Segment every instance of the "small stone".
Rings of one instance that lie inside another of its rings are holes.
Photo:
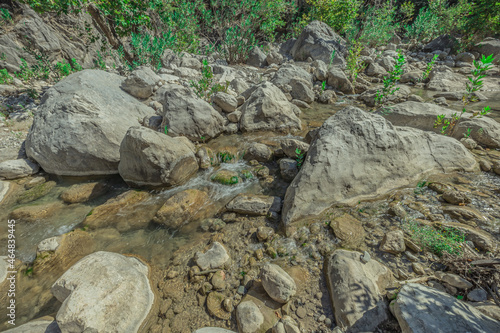
[[[396,230],[386,233],[381,243],[380,248],[381,251],[387,252],[395,254],[398,254],[405,251],[405,244],[403,232],[400,230]]]
[[[213,286],[209,282],[204,282],[200,288],[199,290],[200,294],[206,296],[211,290],[212,292]]]
[[[326,316],[325,315],[321,315],[318,319],[319,322],[324,322],[326,318]]]
[[[304,319],[307,315],[306,309],[303,307],[299,307],[298,309],[297,307],[296,314],[299,318]]]
[[[228,312],[232,312],[234,309],[233,301],[229,298],[227,298],[223,301],[223,305],[224,309]]]
[[[259,241],[263,242],[271,238],[274,234],[274,229],[270,227],[262,227],[262,226],[258,228],[257,233],[257,237],[259,240]]]
[[[315,299],[321,300],[323,296],[323,293],[322,292],[318,292],[319,293],[316,293],[315,297],[317,298]]]
[[[447,191],[442,194],[442,198],[447,202],[454,205],[460,205],[467,204],[471,202],[470,198],[464,193],[457,191],[451,190],[453,191]]]
[[[179,275],[179,272],[174,270],[172,270],[167,273],[167,278],[169,279],[173,279]]]
[[[412,262],[417,262],[418,260],[418,258],[410,252],[408,251],[406,251],[404,252],[407,258]]]
[[[239,286],[237,290],[237,293],[241,295],[243,295],[247,292],[246,291],[244,286]]]
[[[397,270],[398,274],[400,280],[407,280],[409,278],[408,274],[403,271],[400,269]]]
[[[330,327],[332,324],[332,320],[330,318],[326,318],[324,322],[327,327]]]
[[[414,272],[418,275],[425,275],[425,271],[422,265],[418,263],[414,262],[413,264],[412,262],[412,268]]]
[[[264,256],[263,253],[262,249],[257,249],[255,252],[255,256],[257,260],[262,260]]]
[[[371,258],[370,254],[366,251],[364,251],[363,255],[361,257],[361,261],[366,264],[367,263],[371,260]]]
[[[267,263],[261,270],[261,278],[262,284],[264,288],[270,297],[274,300],[281,303],[287,303],[296,293],[297,289],[295,281],[280,267],[277,265]]]
[[[211,280],[212,286],[213,284],[214,289],[219,290],[223,290],[226,288],[225,275],[224,271],[220,270],[216,272],[215,272]]]
[[[445,282],[454,287],[461,289],[469,289],[473,287],[472,283],[471,283],[459,276],[455,274],[445,273],[446,274],[441,274],[440,279],[444,282]],[[436,275],[438,277],[439,277],[437,273]]]
[[[483,302],[487,300],[487,296],[488,296],[485,290],[477,288],[471,291],[467,294],[467,298],[469,301],[476,302]]]
[[[280,321],[274,325],[272,329],[272,333],[286,333],[284,326],[284,324]]]
[[[414,252],[418,253],[419,252],[421,251],[421,248],[408,238],[406,236],[404,239],[404,242],[406,246],[407,247]]]
[[[273,247],[269,247],[266,251],[269,256],[273,259],[275,259],[278,255],[276,251]]]
[[[218,268],[225,264],[229,260],[229,256],[227,252],[223,246],[218,242],[214,242],[209,250],[205,253],[198,252],[195,258],[197,264],[202,270],[206,270],[210,268]]]
[[[214,316],[221,319],[226,320],[230,319],[232,314],[228,312],[223,309],[222,304],[225,298],[223,294],[216,292],[212,292],[208,295],[207,300],[207,308],[209,313]]]

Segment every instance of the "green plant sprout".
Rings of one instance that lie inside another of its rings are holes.
[[[422,75],[418,80],[418,82],[422,82],[426,80],[429,76],[429,75],[432,70],[435,63],[439,56],[438,54],[435,54],[430,62],[428,63],[426,68],[422,74]]]
[[[296,148],[295,152],[296,154],[297,167],[300,169],[304,161],[305,155],[299,148]]]
[[[386,103],[389,96],[394,94],[395,92],[399,90],[399,87],[396,87],[396,85],[400,79],[403,72],[403,67],[406,62],[404,55],[400,50],[398,56],[393,58],[397,61],[396,62],[394,70],[389,72],[389,75],[384,77],[383,82],[384,86],[382,90],[378,90],[375,97],[375,101],[376,105],[384,106]],[[388,112],[388,108],[384,108],[383,111]]]

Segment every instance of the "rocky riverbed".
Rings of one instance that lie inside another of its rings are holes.
[[[487,281],[475,280],[439,256],[442,250],[457,251],[494,281],[498,281],[500,226],[500,109],[498,65],[489,71],[472,111],[490,104],[493,112],[480,119],[468,111],[451,136],[441,135],[433,124],[439,114],[450,116],[462,108],[461,99],[474,60],[484,51],[500,57],[500,40],[484,40],[483,49],[454,55],[445,40],[437,40],[415,52],[399,41],[377,49],[364,49],[362,57],[367,66],[354,85],[345,73],[345,42],[323,23],[312,22],[298,39],[272,46],[266,54],[256,47],[246,65],[231,66],[210,56],[208,61],[218,83],[230,82],[227,90],[204,100],[196,95],[188,82],[201,78],[202,56],[167,54],[158,73],[144,66],[132,71],[85,69],[53,85],[39,81],[32,86],[42,98],[30,98],[23,83],[0,87],[6,118],[0,121],[0,218],[1,244],[8,244],[8,220],[16,220],[17,320],[19,327],[8,332],[270,332],[424,332],[440,326],[443,332],[499,332],[498,292],[486,289]],[[390,97],[390,112],[374,108],[374,95],[393,64],[397,49],[402,49],[408,61],[397,93]],[[450,226],[462,239],[445,248],[446,243],[427,241],[434,235],[445,235]],[[417,82],[428,62],[436,53],[440,58],[426,82]],[[4,309],[8,303],[8,280],[1,274],[0,303]],[[333,50],[337,50],[334,63],[327,65]],[[0,273],[8,271],[2,262]],[[0,329],[12,328],[2,322]]]

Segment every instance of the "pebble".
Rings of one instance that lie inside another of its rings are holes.
[[[370,254],[366,251],[364,251],[363,255],[361,257],[361,261],[366,264],[367,263],[371,260],[371,258]]]
[[[237,293],[241,295],[244,295],[246,291],[244,286],[239,286],[237,290]]]
[[[297,316],[302,319],[306,317],[307,315],[306,309],[303,307],[299,307],[298,309],[297,307],[296,314]]]
[[[324,322],[327,327],[328,325],[328,327],[332,325],[332,320],[330,318],[326,318]]]
[[[319,322],[324,322],[326,318],[326,316],[325,315],[321,315],[318,319]]]

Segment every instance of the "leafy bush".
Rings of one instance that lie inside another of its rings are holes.
[[[203,60],[202,69],[202,78],[198,82],[192,81],[190,83],[192,88],[194,88],[197,96],[206,100],[206,101],[210,101],[212,95],[216,93],[221,91],[226,92],[230,82],[226,82],[226,85],[222,85],[218,83],[213,83],[213,73],[211,68],[208,64],[207,60]]]
[[[446,252],[453,255],[460,255],[463,250],[466,235],[457,229],[450,227],[445,227],[441,230],[437,230],[430,226],[420,224],[414,220],[404,220],[402,223],[402,229],[409,234],[412,240],[421,246],[429,250],[439,256],[441,256]]]
[[[306,0],[310,7],[310,10],[307,16],[310,21],[315,20],[319,20],[324,22],[334,29],[338,33],[343,34],[351,27],[356,17],[361,6],[361,1],[357,0]]]
[[[419,13],[419,14],[411,25],[405,25],[405,34],[407,38],[415,40],[421,42],[427,42],[431,40],[440,35],[439,22],[438,16],[433,13],[429,8],[422,8]]]
[[[3,24],[7,23],[12,22],[12,18],[8,10],[4,8],[1,8],[0,11],[0,23]]]
[[[348,53],[346,60],[347,64],[347,70],[351,79],[353,84],[355,84],[358,76],[360,72],[364,71],[366,64],[361,60],[360,55],[363,47],[358,41],[354,41],[350,47]]]
[[[382,90],[378,90],[375,97],[375,101],[377,105],[384,105],[386,102],[388,97],[398,91],[399,87],[396,88],[396,85],[400,79],[403,72],[403,66],[405,65],[406,61],[403,53],[399,52],[398,57],[394,57],[396,62],[394,69],[388,73],[389,75],[384,77],[383,82],[384,86]]]
[[[13,77],[9,75],[9,74],[6,69],[0,69],[0,84],[8,84],[13,83]]]

